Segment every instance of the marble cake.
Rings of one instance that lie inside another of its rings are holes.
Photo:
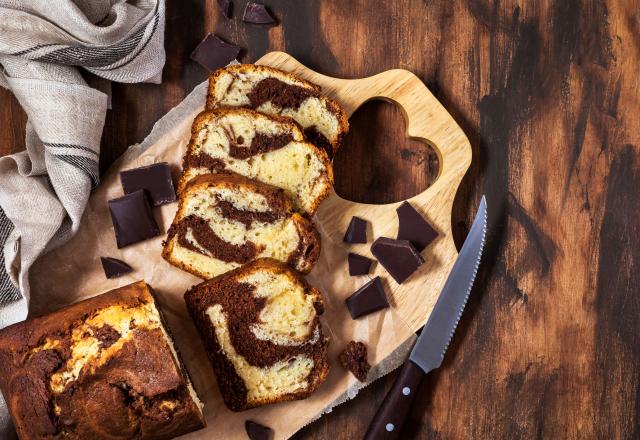
[[[185,301],[203,342],[214,370],[224,402],[234,412],[270,403],[306,398],[320,386],[328,374],[327,348],[328,340],[323,334],[319,319],[324,310],[321,293],[312,287],[297,273],[276,260],[261,259],[193,287],[185,293]]]
[[[282,189],[237,175],[220,173],[201,175],[191,181],[181,194],[178,209],[163,249],[163,257],[173,265],[205,279],[211,278],[258,258],[269,257],[277,259],[302,272],[309,272],[318,258],[320,251],[320,237],[312,222],[305,217],[293,211],[292,205]]]
[[[286,72],[271,67],[249,64],[228,66],[210,74],[206,107],[210,109],[222,107],[243,107],[253,109],[265,114],[290,117],[303,127],[306,139],[325,150],[330,158],[337,152],[349,128],[348,119],[342,108],[334,101],[322,95],[320,87]]]
[[[205,111],[194,119],[191,138],[183,163],[183,173],[179,186],[179,193],[183,190],[189,180],[200,174],[210,173],[233,172],[283,189],[293,202],[296,210],[312,215],[322,200],[328,196],[333,184],[333,172],[331,164],[325,152],[314,145],[304,141],[304,136],[298,125],[289,118],[271,117],[246,109],[217,109]]]
[[[107,292],[47,315],[16,324],[0,331],[0,387],[6,401],[20,440],[43,439],[169,439],[204,427],[202,407],[165,326],[163,319],[148,285],[142,281]]]

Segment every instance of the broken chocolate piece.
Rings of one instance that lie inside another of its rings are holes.
[[[371,265],[373,260],[363,256],[353,253],[348,253],[348,260],[349,274],[352,276],[361,275],[365,275],[369,273]]]
[[[360,288],[348,298],[346,300],[346,305],[353,319],[361,317],[380,310],[389,307],[385,292],[380,277],[376,277],[364,285]]]
[[[213,34],[208,34],[202,42],[196,48],[189,57],[211,71],[224,67],[237,58],[240,52],[240,47],[226,43],[217,36]]]
[[[232,4],[231,0],[217,0],[218,5],[221,12],[226,18],[230,18],[231,16],[232,8],[233,4]]]
[[[113,258],[100,256],[101,262],[105,275],[107,279],[118,277],[125,274],[133,271],[133,269],[126,263],[120,260]]]
[[[344,241],[350,243],[367,243],[366,232],[366,221],[358,217],[354,216],[351,220],[344,237]]]
[[[406,200],[401,206],[397,208],[397,212],[399,221],[399,229],[397,237],[398,240],[407,240],[411,242],[416,249],[420,252],[426,248],[439,234],[434,229]]]
[[[381,264],[399,284],[406,280],[424,261],[420,254],[412,244],[407,240],[396,240],[385,237],[380,237],[372,244],[371,251]]]
[[[367,357],[367,348],[365,344],[361,342],[350,341],[339,356],[339,360],[343,367],[347,369],[361,382],[366,382],[368,373],[371,367],[368,362]]]
[[[114,228],[117,246],[119,248],[150,238],[160,235],[160,230],[153,215],[152,209],[144,190],[139,190],[119,198],[108,201],[108,204]]]
[[[153,206],[158,206],[176,201],[176,194],[172,179],[170,167],[167,162],[162,162],[151,165],[123,171],[120,174],[121,183],[125,194],[129,194],[140,189],[146,190]]]
[[[274,431],[273,429],[250,420],[246,420],[245,423],[245,429],[250,440],[272,440]]]
[[[245,8],[242,19],[244,22],[254,24],[275,24],[276,21],[263,4],[252,2],[248,2]]]

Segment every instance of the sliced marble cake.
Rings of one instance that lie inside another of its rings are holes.
[[[237,175],[237,174],[204,174],[192,180],[181,194],[178,209],[163,249],[163,257],[172,264],[199,277],[206,279],[214,277],[260,257],[271,257],[281,261],[302,272],[309,272],[318,258],[320,251],[320,237],[312,222],[305,217],[293,211],[292,205],[282,189]]]
[[[221,107],[241,107],[250,108],[266,114],[291,117],[302,126],[307,139],[325,150],[330,158],[335,154],[349,128],[348,119],[343,109],[334,101],[322,95],[320,87],[286,72],[271,67],[247,64],[230,66],[218,70],[210,75],[206,108],[211,109]]]
[[[179,186],[179,192],[183,189],[190,179],[200,174],[209,173],[234,172],[283,189],[293,202],[296,210],[312,215],[320,203],[329,193],[333,184],[333,173],[331,164],[325,152],[311,143],[304,141],[304,136],[298,125],[290,118],[272,117],[248,109],[217,109],[203,112],[194,120],[191,139],[183,163],[183,173]]]
[[[259,259],[247,265],[193,287],[185,293],[185,302],[202,340],[213,368],[224,402],[234,412],[270,403],[306,398],[318,388],[328,374],[327,348],[328,340],[323,334],[319,319],[323,311],[323,301],[320,292],[311,286],[297,273],[274,259]]]

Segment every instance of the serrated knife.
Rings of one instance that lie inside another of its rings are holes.
[[[414,346],[408,360],[404,364],[395,382],[373,419],[365,435],[364,440],[397,439],[422,380],[426,374],[440,366],[464,308],[476,276],[484,246],[487,226],[487,209],[486,200],[483,196],[470,231],[456,260],[442,291],[439,296],[428,320]]]

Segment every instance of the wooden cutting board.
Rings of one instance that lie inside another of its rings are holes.
[[[365,102],[377,99],[386,100],[396,104],[401,108],[405,118],[407,137],[427,143],[438,153],[439,171],[436,181],[423,192],[407,200],[436,228],[441,236],[422,253],[426,263],[403,284],[398,285],[379,264],[372,276],[379,275],[387,280],[387,289],[398,312],[415,331],[425,324],[458,254],[454,244],[451,226],[452,207],[455,195],[463,177],[470,165],[472,158],[471,146],[465,134],[451,116],[416,75],[406,70],[394,69],[367,78],[347,80],[329,77],[318,73],[304,66],[288,54],[281,52],[270,52],[255,63],[281,69],[295,74],[322,87],[323,92],[340,103],[349,117]],[[317,221],[322,225],[324,232],[332,238],[333,244],[372,258],[370,247],[372,240],[382,236],[396,238],[398,229],[396,210],[401,202],[379,205],[357,203],[343,199],[334,192],[323,202],[317,214]],[[369,244],[361,245],[348,245],[341,240],[353,215],[368,221],[373,229],[368,231]]]
[[[205,404],[204,411],[208,427],[185,437],[194,440],[214,438],[245,439],[244,420],[251,419],[268,425],[275,429],[277,439],[287,438],[336,403],[355,395],[354,389],[363,386],[337,362],[339,354],[349,340],[364,341],[368,347],[368,358],[373,367],[369,377],[377,377],[403,361],[415,331],[425,323],[457,255],[451,232],[451,211],[456,190],[471,161],[471,150],[465,135],[451,117],[416,76],[404,70],[393,70],[365,79],[345,80],[326,77],[306,68],[285,53],[269,53],[258,61],[296,74],[322,86],[324,91],[343,105],[350,116],[364,102],[373,99],[385,99],[395,102],[403,109],[407,122],[407,135],[431,144],[439,155],[440,171],[437,179],[426,191],[408,200],[441,234],[422,254],[426,262],[400,286],[378,264],[370,277],[349,277],[347,267],[347,253],[351,251],[368,256],[371,242],[379,236],[396,237],[398,226],[396,208],[401,202],[384,205],[372,205],[349,202],[332,193],[313,218],[322,238],[322,251],[318,262],[306,279],[323,293],[325,304],[323,327],[331,340],[328,351],[330,371],[325,382],[311,397],[300,401],[279,403],[234,414],[224,406],[205,352],[184,304],[183,293],[200,279],[170,265],[161,258],[162,241],[167,234],[121,249],[116,247],[107,201],[123,195],[118,172],[166,160],[178,172],[189,140],[192,121],[204,106],[206,87],[203,83],[158,122],[141,147],[131,149],[109,169],[91,195],[79,229],[72,240],[42,257],[31,270],[31,313],[35,315],[46,313],[86,297],[143,279],[153,287],[195,386]],[[351,319],[343,301],[375,274],[382,277],[392,307],[356,320]],[[369,221],[369,244],[349,245],[343,242],[343,236],[350,219],[354,214]],[[116,279],[106,279],[100,264],[100,255],[122,259],[134,266],[134,272]],[[174,203],[155,208],[156,219],[165,233],[175,214],[176,207]]]

